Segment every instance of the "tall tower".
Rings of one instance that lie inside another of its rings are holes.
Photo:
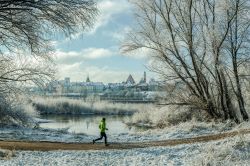
[[[145,84],[146,82],[146,72],[144,70],[144,79],[143,80]]]
[[[86,81],[86,82],[90,82],[89,76],[88,74]]]

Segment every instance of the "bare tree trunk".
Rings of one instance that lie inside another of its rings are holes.
[[[218,103],[220,103],[219,107],[220,105],[222,112],[223,110],[224,118],[226,121],[228,118],[229,112],[225,104],[225,97],[224,93],[225,94],[223,86],[223,82],[222,81],[221,76],[217,68],[216,67],[216,71],[218,79],[218,84],[219,82],[218,86],[219,98],[220,102]]]
[[[223,103],[225,106],[225,114],[228,114],[230,119],[234,120],[236,123],[240,123],[240,122],[235,111],[235,109],[233,109],[232,102],[228,91],[228,87],[225,76],[222,70],[220,71],[223,84],[224,94],[221,94],[224,96],[224,100]],[[225,101],[225,104],[224,103]]]
[[[249,117],[247,113],[245,108],[244,99],[242,95],[241,87],[239,79],[239,75],[237,69],[237,65],[236,68],[234,64],[234,72],[236,83],[237,92],[236,93],[238,103],[241,114],[244,121],[248,121],[249,119]]]

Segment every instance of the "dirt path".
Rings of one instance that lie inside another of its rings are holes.
[[[229,132],[211,135],[201,136],[191,138],[177,139],[172,139],[160,141],[141,142],[131,143],[111,143],[109,146],[105,147],[102,143],[98,144],[86,143],[69,143],[47,142],[39,142],[31,141],[33,142],[15,141],[0,141],[0,148],[5,149],[14,150],[12,149],[19,150],[31,150],[40,151],[61,150],[99,150],[120,149],[124,149],[143,148],[157,146],[173,146],[183,144],[187,144],[203,142],[213,141],[235,136],[239,134],[246,134],[250,133],[250,129],[244,129],[242,130]]]

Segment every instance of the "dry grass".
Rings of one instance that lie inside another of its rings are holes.
[[[36,109],[42,114],[124,114],[129,115],[141,110],[143,110],[149,105],[141,104],[132,104],[112,103],[104,101],[86,101],[73,99],[65,98],[44,98],[38,97],[34,99],[33,98],[32,102]]]
[[[207,114],[203,111],[193,111],[186,107],[167,106],[160,108],[154,107],[150,107],[146,110],[135,113],[130,121],[126,122],[129,124],[138,125],[144,125],[159,128],[163,128],[172,126],[177,125],[181,123],[188,122],[192,120],[199,121],[206,120],[206,118]]]
[[[249,165],[250,159],[250,140],[249,138],[250,134],[245,135],[241,134],[239,134],[235,137],[229,138],[226,140],[220,142],[216,142],[204,144],[201,145],[203,150],[198,154],[196,156],[192,157],[192,160],[189,160],[187,156],[187,165],[202,166],[210,166],[229,165],[227,166],[236,165]]]

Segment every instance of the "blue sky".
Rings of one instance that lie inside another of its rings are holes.
[[[56,49],[56,60],[58,71],[57,78],[62,79],[65,77],[70,77],[72,81],[85,81],[88,74],[90,77],[91,81],[108,83],[109,82],[120,82],[125,81],[129,74],[131,74],[137,82],[142,78],[144,70],[150,79],[154,74],[149,72],[146,67],[148,63],[148,58],[139,52],[135,55],[122,55],[119,50],[119,48],[127,33],[131,28],[134,22],[133,17],[132,8],[127,0],[98,0],[98,6],[100,13],[94,26],[94,27],[87,31],[78,33],[72,36],[70,39],[66,38],[59,39],[54,42]]]

